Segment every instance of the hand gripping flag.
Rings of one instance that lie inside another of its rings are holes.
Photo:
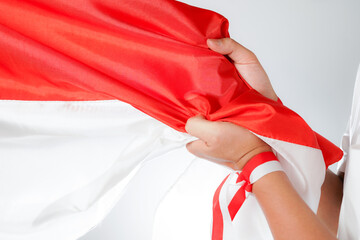
[[[334,145],[311,130],[302,118],[282,104],[266,98],[250,87],[227,58],[206,48],[206,39],[228,37],[228,21],[219,14],[175,1],[165,0],[144,1],[138,0],[116,1],[107,0],[55,1],[35,0],[16,1],[4,0],[0,2],[0,107],[0,135],[1,139],[0,154],[0,239],[75,239],[97,224],[107,213],[117,200],[129,174],[143,160],[164,154],[175,146],[184,146],[186,138],[142,114],[138,110],[176,130],[184,132],[184,126],[188,118],[200,113],[210,120],[230,121],[248,129],[271,145],[286,172],[297,190],[312,209],[316,211],[326,167],[340,159],[342,152]],[[269,235],[263,223],[243,224],[250,219],[242,217],[253,211],[253,218],[261,216],[255,199],[246,201],[232,221],[224,214],[224,239],[239,236],[251,236],[245,239],[258,239],[259,234]],[[165,205],[171,196],[177,196],[178,201],[191,195],[185,192],[179,195],[178,187],[190,179],[201,178],[201,173],[192,176],[190,167],[188,174],[183,176],[168,194],[159,208],[156,219],[154,238],[160,239],[174,229],[161,228],[162,219],[176,216],[171,205],[180,203],[175,201]],[[199,225],[199,230],[209,227],[207,220],[198,215]],[[214,194],[216,188],[203,195],[209,200],[208,193]],[[195,234],[183,228],[183,234]],[[183,205],[189,211],[194,208]],[[87,166],[88,173],[81,168]]]

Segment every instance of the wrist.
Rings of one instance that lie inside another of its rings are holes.
[[[244,202],[248,193],[252,192],[252,185],[261,179],[265,176],[273,172],[278,171],[283,171],[280,162],[272,151],[266,151],[268,152],[263,152],[256,155],[250,159],[241,171],[236,171],[228,175],[216,191],[219,192],[225,182],[229,184],[230,183],[236,184],[240,187],[238,190],[228,203],[228,210],[232,221]],[[215,200],[220,197],[216,196]]]
[[[252,150],[241,157],[235,164],[235,170],[239,170],[243,169],[243,168],[247,163],[250,160],[257,155],[264,152],[268,152],[272,151],[271,147],[269,145],[265,144],[262,145]]]

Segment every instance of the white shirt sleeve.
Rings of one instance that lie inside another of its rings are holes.
[[[338,238],[341,240],[348,240],[359,239],[360,233],[360,176],[358,172],[360,169],[360,95],[360,66],[359,69],[354,89],[352,108],[347,130],[342,139],[342,148],[344,152],[344,156],[341,162],[339,163],[338,172],[344,172],[344,186],[343,197],[340,214],[339,223]]]
[[[337,167],[337,171],[338,175],[345,172],[346,165],[349,153],[350,142],[349,129],[349,124],[351,123],[348,123],[346,132],[344,134],[341,141],[341,149],[342,149],[344,154],[342,159],[339,162]]]
[[[342,138],[341,147],[344,153],[344,155],[341,161],[339,162],[338,167],[338,173],[343,172],[344,174],[348,160],[350,148],[351,146],[356,144],[360,144],[360,138],[359,140],[360,132],[360,77],[360,64],[359,67],[355,83],[353,97],[351,112],[347,127],[347,129]]]

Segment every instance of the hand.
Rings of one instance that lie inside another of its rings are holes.
[[[284,172],[277,171],[266,175],[253,184],[253,191],[267,219],[273,235],[275,239],[336,239],[319,219],[315,215],[298,194]],[[188,133],[200,139],[187,144],[187,149],[192,153],[200,157],[205,158],[232,168],[236,170],[241,170],[252,157],[262,152],[271,151],[271,148],[264,142],[249,131],[237,125],[226,122],[214,122],[205,120],[203,116],[196,116],[188,119],[185,128]],[[213,50],[222,54],[226,54],[233,60],[236,67],[239,72],[246,80],[250,86],[266,97],[276,101],[277,97],[265,72],[254,54],[230,38],[215,40],[208,40],[208,46]]]
[[[275,92],[267,75],[257,58],[256,55],[232,39],[230,38],[224,38],[220,39],[208,39],[207,41],[208,47],[212,50],[221,54],[226,55],[232,59],[236,68],[241,75],[250,86],[264,96],[276,101],[278,98]]]
[[[188,151],[199,157],[221,164],[236,170],[241,170],[252,157],[262,152],[271,151],[271,148],[263,141],[248,130],[235,124],[227,122],[216,122],[205,120],[205,118],[201,116],[196,116],[189,119],[188,120],[185,127],[186,131],[193,136],[194,136],[200,139],[187,144]]]
[[[224,165],[237,170],[241,170],[248,160],[260,153],[266,151],[271,151],[271,148],[264,142],[246,129],[234,124],[226,122],[214,122],[208,121],[199,116],[188,119],[185,129],[188,133],[200,139],[187,144],[187,149],[195,155]],[[226,55],[232,59],[236,68],[249,85],[261,94],[275,101],[279,99],[272,87],[268,77],[254,53],[253,53],[235,41],[229,38],[222,39],[208,39],[207,43],[210,49],[221,54]]]

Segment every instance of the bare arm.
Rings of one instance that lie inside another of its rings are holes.
[[[326,240],[337,239],[329,230],[316,216],[312,211],[300,197],[292,186],[285,173],[281,172],[274,172],[265,176],[253,184],[253,191],[266,217],[275,240],[289,239],[296,240]]]
[[[321,192],[321,196],[318,210],[317,215],[327,226],[333,234],[337,234],[338,224],[343,192],[343,182],[342,178],[338,176],[328,169],[326,173],[325,180],[322,186]]]
[[[335,237],[322,221],[315,215],[298,194],[292,186],[284,172],[275,172],[264,176],[253,185],[253,191],[266,217],[273,235],[275,239],[308,240],[312,239],[321,240],[327,240],[336,239]],[[271,148],[246,129],[231,123],[223,122],[214,122],[208,121],[201,117],[195,117],[188,120],[186,128],[189,133],[200,139],[187,145],[189,151],[203,158],[225,165],[234,169],[242,169],[249,159],[259,153],[269,151]]]

